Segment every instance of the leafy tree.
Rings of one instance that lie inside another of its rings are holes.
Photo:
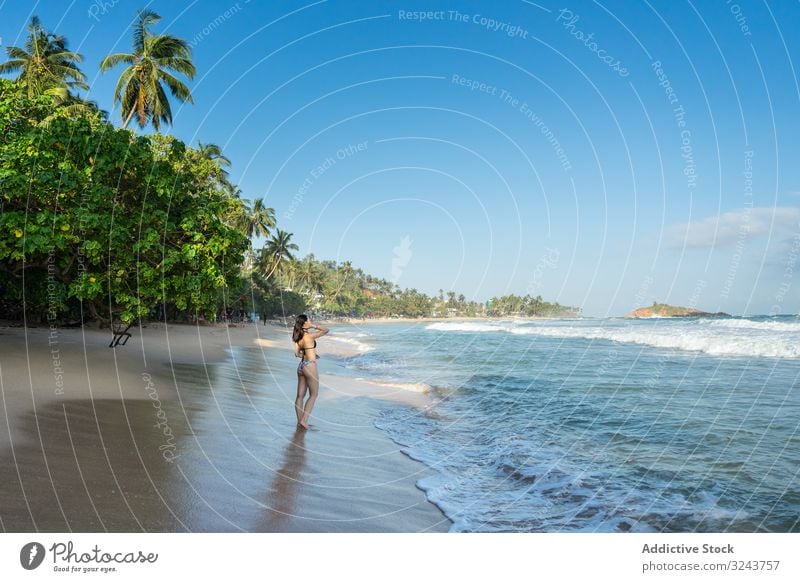
[[[95,119],[58,117],[45,128],[36,122],[53,113],[54,105],[48,96],[30,99],[11,82],[0,80],[0,157],[4,161],[0,174],[2,213],[0,217],[0,268],[7,276],[2,293],[7,298],[19,295],[23,279],[38,277],[52,285],[60,299],[52,304],[60,317],[68,316],[65,302],[81,302],[90,316],[102,321],[119,320],[127,324],[147,314],[158,304],[193,313],[200,312],[210,317],[216,308],[220,290],[239,285],[239,268],[248,245],[246,237],[219,218],[234,212],[241,203],[212,179],[217,166],[202,163],[198,153],[174,138],[163,136],[137,137],[102,120],[99,115]]]
[[[291,288],[299,292],[309,305],[331,315],[379,317],[394,316],[413,317],[430,316],[434,311],[442,315],[448,315],[441,312],[449,297],[456,315],[463,316],[489,315],[499,317],[573,316],[580,313],[579,309],[546,302],[540,297],[508,295],[490,300],[488,309],[481,303],[467,300],[465,296],[452,291],[446,295],[442,289],[436,296],[429,296],[415,289],[401,290],[391,282],[365,273],[348,261],[340,263],[328,260],[318,261],[311,254],[292,264],[291,268],[278,270],[272,280],[273,288],[269,293],[277,297],[282,289]],[[323,296],[317,304],[319,294]]]
[[[529,295],[522,297],[514,295],[508,295],[500,297],[493,297],[490,301],[490,305],[487,311],[487,315],[498,317],[516,316],[527,317],[542,317],[577,316],[580,312],[580,308],[562,306],[558,302],[552,303],[546,302],[539,296],[534,298]]]

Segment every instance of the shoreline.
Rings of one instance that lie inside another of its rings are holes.
[[[0,464],[0,526],[7,531],[447,531],[451,522],[415,483],[433,470],[407,456],[374,422],[383,407],[400,405],[419,412],[432,404],[428,395],[333,374],[322,368],[320,396],[311,419],[317,431],[296,431],[293,404],[296,379],[293,353],[280,325],[229,327],[225,325],[151,324],[129,330],[133,335],[126,346],[109,349],[110,332],[87,328],[59,329],[0,326],[0,385],[3,409],[0,419]]]

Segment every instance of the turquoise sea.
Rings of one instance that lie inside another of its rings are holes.
[[[330,371],[397,385],[399,389],[428,390],[434,404],[426,410],[387,405],[376,422],[409,456],[434,469],[435,475],[417,481],[418,487],[453,520],[453,531],[566,531],[787,532],[800,530],[800,320],[793,316],[707,319],[687,318],[408,322],[338,326],[329,338],[359,348],[359,355],[343,359],[329,358]]]

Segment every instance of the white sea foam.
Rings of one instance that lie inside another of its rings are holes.
[[[487,322],[473,322],[466,321],[462,322],[439,322],[427,325],[425,329],[443,331],[485,332],[509,331],[515,327],[514,323],[509,321]]]
[[[339,336],[362,338],[365,337],[369,337],[369,334],[365,332],[345,331],[338,331],[335,333]]]
[[[700,320],[705,324],[715,327],[738,329],[744,329],[786,331],[800,333],[800,320],[794,322],[776,321],[762,320],[756,321],[745,319],[728,319],[716,320],[711,319],[707,320]]]
[[[350,347],[355,348],[358,352],[363,353],[376,349],[371,345],[365,342],[359,340],[354,337],[341,334],[332,334],[324,339],[327,341],[336,342],[345,344]]]
[[[800,358],[800,323],[735,319],[715,320],[690,320],[682,321],[669,318],[669,323],[656,322],[644,326],[642,321],[615,322],[609,325],[588,325],[566,326],[547,324],[530,324],[467,322],[445,322],[429,325],[427,329],[443,331],[484,332],[503,332],[512,334],[560,338],[597,339],[682,350],[703,352],[711,355],[753,357]]]
[[[401,389],[407,391],[426,394],[430,392],[430,386],[424,383],[407,383],[378,380],[371,378],[357,378],[357,379],[366,381],[370,383],[384,387]]]
[[[751,333],[738,333],[697,326],[673,327],[637,327],[594,327],[590,328],[560,327],[520,328],[510,332],[518,334],[565,338],[599,339],[689,351],[697,351],[715,355],[732,356],[794,358],[800,357],[800,334],[783,335],[769,334],[755,336]]]

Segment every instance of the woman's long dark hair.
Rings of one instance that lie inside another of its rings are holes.
[[[292,334],[292,338],[294,342],[299,342],[305,334],[305,330],[303,329],[303,325],[307,322],[308,318],[305,314],[300,314],[302,315],[297,316],[294,326]]]

